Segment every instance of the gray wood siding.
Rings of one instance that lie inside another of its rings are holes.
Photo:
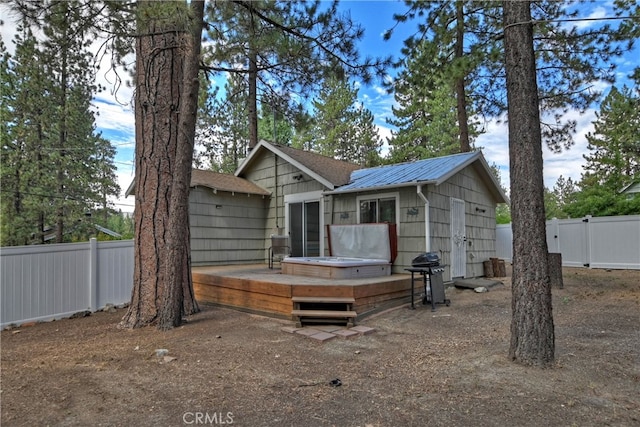
[[[465,201],[465,231],[467,239],[466,251],[467,255],[466,266],[466,276],[468,277],[484,275],[482,262],[495,256],[495,238],[496,234],[495,213],[495,202],[473,167],[468,167],[439,186],[429,186],[428,198],[431,205],[431,237],[432,250],[440,251],[442,262],[447,265],[451,265],[450,208],[450,198],[454,197]],[[445,279],[451,279],[449,268],[445,273]]]
[[[256,195],[236,194],[221,192],[214,194],[213,190],[203,187],[191,189],[190,202],[191,250],[192,266],[260,263],[265,262],[265,248],[264,244],[266,208],[269,198]]]
[[[465,225],[467,240],[467,276],[484,276],[482,262],[495,255],[495,202],[484,183],[473,167],[468,167],[439,186],[429,185],[423,187],[423,192],[429,200],[430,212],[430,250],[440,252],[441,264],[451,265],[450,208],[451,196],[465,201]],[[401,189],[389,190],[384,192],[397,192],[400,196],[400,212],[398,232],[398,255],[393,266],[393,273],[406,273],[404,269],[410,267],[412,259],[426,250],[425,235],[425,206],[423,200],[418,196],[416,187],[406,187]],[[376,196],[377,192],[364,192],[326,197],[325,224],[354,224],[358,223],[356,200],[357,196],[366,195]],[[447,266],[444,276],[447,281],[451,279],[450,270]]]
[[[263,237],[263,261],[267,262],[271,234],[280,234],[285,228],[284,196],[288,195],[323,190],[327,190],[324,186],[310,177],[299,169],[270,152],[265,151],[259,158],[255,159],[250,171],[243,177],[271,192],[272,196],[266,203],[266,219]],[[303,174],[303,179],[298,180],[293,177]]]
[[[267,262],[271,234],[278,234],[285,229],[284,195],[304,193],[327,189],[302,171],[266,150],[259,158],[254,159],[252,166],[243,177],[270,191],[271,197],[240,194],[220,193],[215,195],[212,190],[204,188],[193,189],[191,197],[192,263],[196,265]],[[454,197],[465,201],[465,222],[467,242],[467,257],[466,270],[467,276],[483,276],[482,262],[495,255],[495,201],[473,165],[466,168],[439,186],[429,185],[422,188],[430,204],[430,250],[440,252],[442,264],[451,265],[450,212],[450,199]],[[425,237],[425,205],[414,186],[382,191],[399,194],[398,255],[393,267],[393,273],[405,273],[404,269],[410,266],[413,258],[426,250]],[[324,197],[324,224],[357,224],[357,197],[364,195],[377,196],[380,192],[371,191],[341,195],[328,195]],[[328,241],[323,229],[325,241],[325,254],[328,255]],[[451,279],[448,267],[444,279]],[[301,173],[303,179],[293,179]]]

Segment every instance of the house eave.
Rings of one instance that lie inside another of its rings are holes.
[[[263,193],[251,192],[242,191],[226,189],[201,184],[190,186],[191,189],[203,188],[211,190],[216,194],[219,192],[229,193],[232,195],[240,194],[250,196],[255,196],[264,198],[267,197],[271,197],[272,193],[267,191]]]
[[[427,185],[432,184],[439,185],[438,181],[429,180],[427,181],[415,181],[403,183],[387,185],[371,187],[363,187],[350,189],[346,189],[341,191],[340,188],[334,190],[328,191],[323,192],[324,195],[330,195],[351,194],[361,192],[382,191],[399,188],[412,187],[420,185]]]

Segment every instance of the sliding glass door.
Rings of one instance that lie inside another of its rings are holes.
[[[290,241],[292,256],[320,256],[320,251],[321,236],[320,229],[320,201],[303,201],[303,202],[288,203],[289,209],[288,213]]]

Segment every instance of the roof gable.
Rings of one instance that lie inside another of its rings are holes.
[[[632,181],[631,183],[626,186],[621,190],[620,189],[620,193],[632,194],[636,193],[640,193],[640,181]]]
[[[315,153],[294,148],[271,143],[261,140],[237,169],[235,175],[240,176],[250,168],[254,159],[256,159],[261,151],[267,150],[282,158],[328,188],[333,189],[350,182],[352,172],[361,168],[357,165]]]

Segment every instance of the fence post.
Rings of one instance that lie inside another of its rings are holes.
[[[560,247],[561,242],[560,241],[561,235],[560,237],[559,219],[554,217],[549,221],[547,221],[548,250],[548,252],[553,253],[557,253],[561,252]],[[549,234],[549,228],[551,228],[550,232]],[[553,239],[549,239],[550,236]]]
[[[591,222],[592,216],[587,214],[582,220],[585,225],[584,229],[585,235],[585,261],[584,266],[590,268],[592,263],[591,256],[592,251],[591,250],[592,245],[591,232]]]
[[[90,290],[89,294],[90,296],[90,311],[94,312],[98,310],[98,257],[97,238],[91,238],[89,242],[90,254],[90,284],[89,282]]]

